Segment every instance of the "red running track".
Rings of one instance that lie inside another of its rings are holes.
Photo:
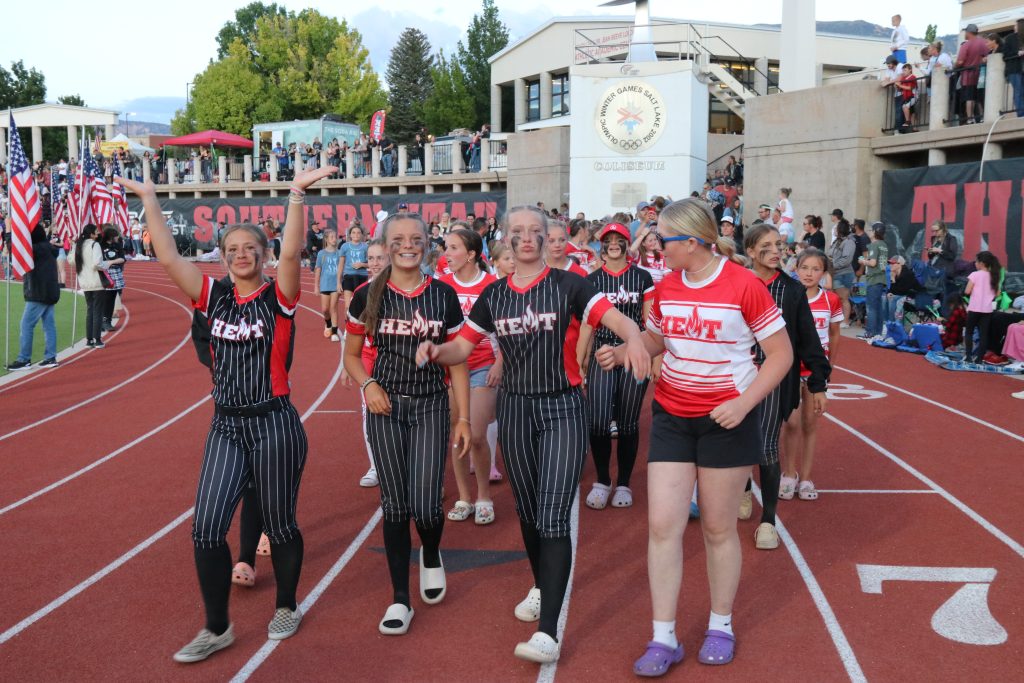
[[[645,564],[645,466],[636,468],[633,509],[579,510],[576,563],[559,665],[542,668],[512,658],[513,646],[533,631],[511,615],[530,583],[507,484],[495,487],[497,522],[489,528],[448,522],[443,547],[449,552],[449,593],[444,603],[430,608],[414,598],[416,617],[407,637],[385,638],[375,628],[390,596],[377,515],[377,492],[356,486],[367,464],[360,434],[358,392],[336,382],[341,348],[324,339],[311,277],[306,274],[293,371],[294,402],[305,417],[311,445],[298,512],[308,548],[299,593],[310,609],[298,635],[272,647],[264,635],[275,592],[268,561],[260,560],[256,588],[234,590],[232,606],[236,645],[196,666],[176,665],[169,656],[201,626],[201,607],[192,566],[188,516],[210,413],[208,372],[197,364],[190,342],[175,350],[188,331],[187,308],[156,264],[133,264],[129,286],[130,322],[106,350],[88,352],[77,361],[1,395],[0,529],[7,551],[0,556],[0,579],[6,608],[0,618],[0,671],[4,680],[110,680],[276,680],[284,676],[300,680],[627,680],[650,630]],[[844,341],[834,381],[840,385],[820,430],[815,479],[821,499],[780,503],[784,546],[772,553],[752,549],[756,519],[738,524],[744,545],[743,579],[736,605],[737,661],[723,669],[709,669],[694,662],[709,607],[700,526],[692,522],[684,540],[686,561],[678,628],[689,655],[668,677],[759,679],[768,671],[805,680],[1014,680],[1024,666],[1019,588],[1024,580],[1024,529],[1015,505],[1024,445],[1019,431],[1021,405],[1008,396],[1021,385],[1010,378],[949,373],[916,358]],[[590,466],[584,474],[584,496],[594,478]],[[30,426],[72,406],[62,417]]]

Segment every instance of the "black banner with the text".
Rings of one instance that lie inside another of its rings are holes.
[[[946,223],[961,245],[961,259],[973,261],[977,253],[984,250],[992,252],[1008,270],[1007,291],[1014,291],[1024,286],[1024,251],[1022,247],[1022,225],[1024,221],[1024,158],[985,162],[982,174],[979,163],[955,164],[884,172],[882,186],[882,222],[896,227],[896,249],[907,257],[924,258],[932,237],[932,224],[940,220]]]
[[[409,213],[418,213],[428,220],[438,220],[442,213],[448,212],[453,220],[461,220],[472,214],[477,217],[499,217],[505,210],[506,196],[505,192],[466,192],[460,193],[349,196],[345,195],[320,196],[313,194],[307,195],[305,206],[307,224],[316,221],[326,227],[338,229],[342,236],[352,220],[358,218],[364,227],[371,228],[376,222],[376,214],[382,210],[390,214],[397,212],[400,204],[407,204]],[[170,226],[178,241],[198,244],[201,248],[212,241],[217,223],[222,221],[229,225],[236,223],[258,223],[269,218],[283,224],[287,207],[287,196],[273,198],[187,198],[161,199],[161,207]],[[142,207],[138,199],[129,199],[129,210],[138,216]],[[140,215],[140,220],[145,224],[145,217]]]

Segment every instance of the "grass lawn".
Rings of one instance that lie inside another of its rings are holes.
[[[11,283],[0,281],[0,332],[6,332],[9,345],[8,358],[2,358],[6,347],[0,347],[0,360],[4,361],[0,366],[0,376],[7,374],[6,365],[15,361],[18,355],[20,346],[20,323],[25,304],[20,283],[16,282]],[[58,353],[72,345],[74,341],[83,339],[85,334],[85,299],[65,289],[62,293],[55,312]],[[36,325],[33,340],[32,363],[43,360],[44,340],[43,330],[41,322]],[[79,298],[74,340],[71,333],[74,298]],[[10,287],[10,319],[8,325],[7,314],[7,287]]]

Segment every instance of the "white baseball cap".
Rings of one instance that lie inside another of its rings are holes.
[[[387,212],[383,210],[381,210],[377,212],[376,217],[377,221],[380,222],[384,221],[388,216]]]
[[[734,223],[734,220],[732,216],[728,214],[723,216],[720,222],[725,222]]]

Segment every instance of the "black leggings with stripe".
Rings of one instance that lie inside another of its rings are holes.
[[[306,433],[295,408],[289,403],[283,408],[260,416],[250,417],[214,416],[207,439],[196,499],[192,530],[196,567],[206,610],[206,627],[215,633],[223,633],[228,627],[228,603],[231,575],[231,555],[225,539],[237,506],[250,485],[254,483],[261,524],[273,547],[272,560],[277,586],[276,607],[296,609],[296,592],[304,553],[303,540],[295,519],[298,490],[308,450]]]

